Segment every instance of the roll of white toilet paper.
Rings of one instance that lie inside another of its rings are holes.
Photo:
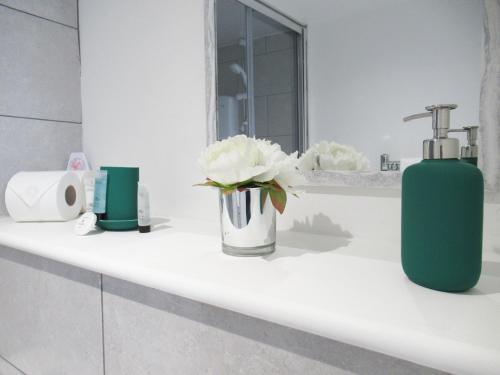
[[[85,179],[90,178],[95,178],[95,176],[96,172],[91,170],[80,171],[78,170],[71,171],[77,175],[79,180],[82,187],[82,207],[80,212],[83,213],[87,211],[89,211],[89,207],[92,207],[87,204],[85,190],[84,185],[85,187],[84,181]]]
[[[20,172],[13,176],[8,183],[5,194],[5,201],[7,210],[10,216],[16,221],[65,221],[73,219],[77,217],[82,207],[82,197],[83,195],[82,186],[77,175],[70,171],[46,171],[42,172]]]

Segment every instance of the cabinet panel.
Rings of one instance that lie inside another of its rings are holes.
[[[441,373],[415,364],[278,325],[141,286],[104,276],[103,283],[104,340],[105,341],[106,375],[165,374],[260,374],[306,374],[310,375],[331,374],[437,374]]]
[[[34,375],[41,374],[57,375],[61,374],[84,375],[94,375],[103,373],[100,275],[19,251],[0,246],[0,355],[26,374]]]

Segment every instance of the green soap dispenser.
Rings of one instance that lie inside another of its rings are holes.
[[[483,177],[481,171],[473,165],[459,160],[459,141],[448,137],[450,118],[450,111],[457,106],[455,104],[426,106],[428,112],[407,117],[403,121],[413,120],[424,117],[432,117],[433,138],[423,141],[423,161],[404,170],[402,185],[402,264],[404,271],[410,280],[425,287],[446,292],[459,292],[471,288],[477,283],[481,270],[482,248],[483,206]]]

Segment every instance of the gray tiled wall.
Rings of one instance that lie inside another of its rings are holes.
[[[24,375],[20,370],[6,360],[0,356],[0,374],[5,375]]]
[[[254,40],[255,114],[256,137],[269,139],[280,144],[286,152],[296,151],[297,116],[297,96],[294,84],[296,73],[295,49],[294,36],[290,33],[281,33]],[[241,77],[229,71],[229,64],[236,63],[245,66],[244,56],[245,52],[244,47],[237,45],[231,45],[218,48],[218,95],[228,95],[232,96],[245,91]],[[243,102],[240,102],[240,121],[243,121],[242,115],[243,111]]]
[[[254,61],[256,106],[256,121],[257,137],[270,139],[274,142],[279,143],[286,152],[292,152],[296,150],[297,124],[297,91],[294,85],[296,74],[296,53],[293,33],[280,33],[261,39],[260,45],[256,52],[256,56]],[[257,111],[262,111],[261,115],[257,116]],[[260,124],[262,120],[266,124]]]
[[[1,163],[0,174],[0,215],[6,213],[4,197],[5,188],[9,179],[18,171],[49,170],[62,170],[66,168],[66,164],[69,153],[81,149],[81,133],[82,129],[80,124],[53,122],[0,116],[0,159]]]
[[[64,169],[70,152],[81,151],[81,126],[80,63],[77,12],[77,0],[0,0],[0,165],[0,215],[5,215],[4,194],[6,184],[12,175],[21,170],[45,170]]]
[[[0,3],[6,6],[25,12],[29,13],[76,28],[78,27],[77,10],[77,0],[2,0]]]

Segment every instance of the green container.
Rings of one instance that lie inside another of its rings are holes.
[[[476,166],[456,159],[438,159],[434,160],[425,160],[409,167],[404,171],[402,186],[402,266],[409,279],[418,284],[432,289],[449,292],[459,292],[473,287],[478,281],[481,271],[482,248],[483,204],[484,189],[482,173]]]
[[[133,167],[111,167],[105,166],[100,169],[108,171],[108,176],[106,198],[106,220],[114,221],[119,220],[137,220],[137,193],[139,177],[139,168]]]
[[[463,157],[460,159],[464,162],[471,164],[475,166],[477,166],[478,158],[476,157]]]

